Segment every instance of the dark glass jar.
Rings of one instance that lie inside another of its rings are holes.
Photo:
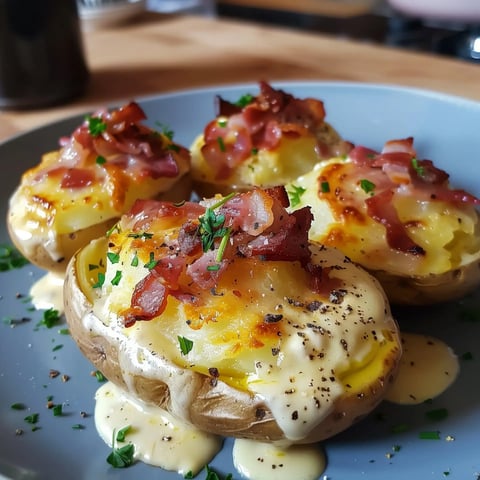
[[[83,47],[82,35],[76,0],[0,0],[0,108],[40,108],[67,101],[83,93],[88,80],[88,72]]]

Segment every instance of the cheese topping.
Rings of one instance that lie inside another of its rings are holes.
[[[343,395],[362,396],[376,379],[385,375],[386,359],[391,362],[387,371],[394,366],[400,353],[398,331],[384,294],[376,281],[337,251],[311,245],[311,269],[323,272],[321,285],[325,292],[312,290],[312,276],[299,262],[268,260],[255,256],[234,256],[211,288],[202,288],[184,272],[174,281],[160,313],[145,321],[138,318],[132,326],[125,327],[125,313],[133,310],[132,298],[140,297],[144,316],[152,305],[145,303],[150,294],[148,281],[152,258],[161,263],[163,277],[153,283],[156,289],[175,269],[175,240],[179,234],[178,217],[149,218],[147,231],[130,229],[124,220],[109,238],[94,243],[80,254],[76,262],[80,285],[94,303],[93,312],[84,318],[84,326],[94,334],[114,338],[119,347],[119,358],[125,384],[135,394],[134,375],[160,379],[170,388],[171,412],[183,418],[189,419],[188,400],[196,390],[201,374],[263,400],[287,438],[293,442],[303,440],[333,411],[336,399]],[[187,339],[191,346],[190,351],[183,351],[179,339]],[[104,279],[101,288],[91,289],[100,278]],[[145,221],[144,214],[139,213],[133,221]],[[152,289],[152,294],[158,301],[158,292]],[[167,228],[169,220],[175,226]]]

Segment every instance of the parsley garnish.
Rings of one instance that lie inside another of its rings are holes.
[[[107,128],[107,124],[103,119],[99,117],[95,117],[87,116],[86,119],[88,126],[88,130],[91,135],[95,137],[99,136],[100,135],[104,132],[105,132]]]
[[[419,176],[423,177],[425,173],[425,169],[424,167],[419,165],[419,162],[417,158],[412,158],[411,162],[413,168]]]
[[[436,421],[441,420],[442,420],[448,417],[448,410],[445,408],[438,408],[440,409],[431,410],[427,412],[425,414],[428,419]]]
[[[44,311],[42,319],[37,325],[38,326],[44,326],[47,328],[51,328],[57,324],[58,324],[60,320],[60,316],[58,310],[51,308],[49,309]]]
[[[5,244],[0,244],[0,271],[7,271],[22,267],[30,262],[25,258],[24,258],[16,248]]]
[[[28,423],[31,424],[35,424],[38,422],[39,418],[39,414],[38,413],[34,413],[32,414],[27,416],[23,419]]]
[[[115,448],[115,429],[112,436],[112,449],[111,453],[107,457],[106,461],[115,468],[126,468],[130,466],[134,463],[134,453],[135,449],[133,444],[129,444],[119,448]]]
[[[131,429],[131,427],[129,424],[118,431],[116,437],[117,442],[125,442],[125,438],[127,434]]]
[[[122,271],[118,270],[115,275],[113,279],[111,280],[111,284],[115,286],[118,286],[122,277]]]
[[[419,437],[420,439],[433,440],[438,440],[440,439],[440,435],[438,431],[424,431],[419,433]]]
[[[116,253],[112,252],[107,252],[107,257],[110,261],[113,264],[118,263],[120,259],[120,255]]]
[[[372,195],[374,194],[374,192],[376,185],[372,182],[367,179],[361,179],[360,182],[360,186],[365,193]]]
[[[178,338],[180,349],[182,355],[186,355],[192,350],[193,346],[193,341],[187,338],[182,336],[178,336],[177,338]]]
[[[13,403],[10,408],[14,410],[25,410],[26,408],[25,404],[21,403]]]
[[[54,405],[53,410],[53,415],[56,416],[61,416],[63,412],[61,403],[56,405]]]
[[[330,191],[330,186],[328,181],[322,181],[320,185],[321,191],[323,193],[329,193]]]
[[[226,145],[225,147],[224,139],[221,137],[217,137],[217,142],[219,146],[221,152],[225,152],[226,150]]]
[[[306,189],[300,186],[293,185],[291,186],[292,190],[287,191],[287,193],[289,197],[291,207],[295,207],[299,205],[301,202],[301,198],[304,193],[305,193]]]
[[[224,227],[225,215],[221,214],[217,214],[213,211],[218,208],[232,198],[236,194],[231,193],[211,207],[208,207],[203,215],[199,219],[200,226],[199,227],[199,232],[201,240],[203,252],[206,252],[214,249],[214,243],[216,238],[222,238],[229,233],[229,228]]]
[[[219,126],[223,128],[227,126],[228,122],[228,120],[223,118],[222,119],[218,119],[218,122],[217,122]]]
[[[103,374],[103,373],[98,370],[94,372],[94,374],[98,382],[104,382],[106,381],[106,377]]]
[[[150,270],[154,268],[158,263],[158,261],[154,259],[154,252],[150,252],[149,257],[149,261],[143,266],[146,268]]]
[[[248,94],[248,93],[243,95],[235,102],[234,103],[235,105],[242,108],[252,103],[255,99],[255,98],[252,94]]]
[[[160,122],[155,122],[155,123],[159,128],[160,129],[162,134],[170,140],[172,140],[174,136],[174,131],[167,125]]]
[[[92,284],[92,288],[100,288],[104,285],[105,279],[105,274],[101,272],[98,273],[97,281],[93,286]]]
[[[101,165],[105,164],[107,160],[106,159],[106,158],[100,155],[99,154],[96,158],[96,164]]]

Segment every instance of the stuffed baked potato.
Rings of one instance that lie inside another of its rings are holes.
[[[380,153],[360,146],[355,147],[348,156],[321,162],[310,172],[287,186],[294,210],[310,204],[314,218],[310,232],[310,240],[338,248],[350,258],[367,269],[379,279],[391,302],[401,304],[428,304],[456,299],[465,295],[480,284],[480,222],[476,208],[480,203],[479,199],[462,190],[455,190],[450,187],[448,173],[434,166],[431,160],[418,160],[412,138],[388,141]]]
[[[113,112],[100,111],[89,117],[68,137],[61,140],[61,149],[44,155],[40,164],[25,172],[18,187],[10,199],[7,223],[12,241],[27,259],[44,269],[60,273],[64,271],[70,258],[77,249],[105,233],[132,204],[138,198],[155,198],[166,192],[172,196],[172,186],[176,184],[175,192],[182,198],[190,192],[189,178],[185,175],[190,169],[190,155],[187,149],[175,143],[166,135],[141,124],[146,117],[139,105],[133,102]]]
[[[233,190],[245,190],[253,186],[268,187],[284,184],[307,172],[320,160],[347,153],[352,146],[350,142],[344,141],[332,126],[324,120],[326,115],[323,102],[313,98],[300,99],[281,90],[275,89],[266,82],[260,82],[260,91],[257,96],[245,95],[236,104],[217,97],[217,117],[207,124],[202,134],[197,137],[191,147],[192,157],[192,170],[191,174],[195,184],[195,190],[202,196],[210,196],[218,192],[227,193]]]
[[[233,196],[218,197],[199,203],[174,204],[156,201],[138,201],[106,237],[94,241],[74,255],[68,267],[65,284],[65,314],[72,335],[83,352],[108,379],[144,402],[160,406],[201,429],[217,434],[262,440],[307,443],[333,436],[367,414],[381,401],[395,373],[401,353],[399,333],[383,291],[376,280],[337,251],[308,243],[307,233],[311,218],[309,207],[287,214],[288,199],[283,188],[265,190],[257,189]]]

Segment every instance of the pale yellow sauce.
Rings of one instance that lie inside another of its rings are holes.
[[[236,470],[245,478],[251,480],[317,480],[325,469],[326,465],[325,455],[321,447],[317,444],[309,445],[296,445],[284,448],[271,444],[257,442],[252,440],[236,439],[233,448],[233,460]]]
[[[403,349],[403,353],[397,378],[387,393],[386,400],[400,404],[418,404],[439,395],[449,387],[457,377],[459,369],[458,359],[450,347],[440,340],[430,336],[403,332],[401,336]]]
[[[37,309],[42,310],[47,310],[52,308],[56,310],[60,313],[62,313],[64,309],[63,294],[64,274],[56,274],[50,271],[34,283],[30,290],[30,295],[33,306]]]
[[[132,443],[135,449],[134,458],[148,464],[185,475],[189,472],[196,474],[218,453],[222,446],[222,439],[217,436],[203,432],[174,417],[161,408],[147,405],[126,395],[123,391],[109,381],[99,388],[96,394],[95,422],[98,433],[108,445],[112,446],[113,432],[130,426],[125,438],[125,442]],[[128,443],[119,443],[114,446],[118,448]]]

